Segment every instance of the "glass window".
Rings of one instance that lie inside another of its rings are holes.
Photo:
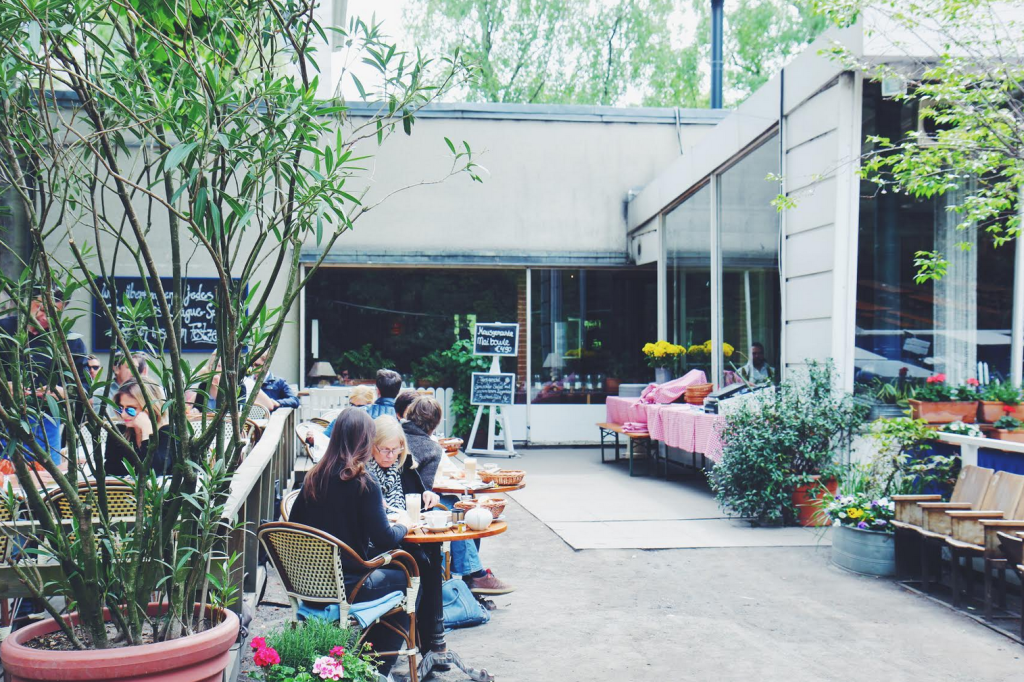
[[[657,294],[656,271],[653,267],[628,270],[585,270],[531,269],[531,308],[532,343],[531,394],[533,403],[604,404],[606,395],[617,395],[619,383],[645,383],[651,379],[652,371],[647,367],[641,350],[657,327]]]
[[[901,194],[879,191],[876,184],[864,181],[860,205],[859,248],[856,328],[855,381],[863,386],[892,381],[920,381],[934,373],[945,373],[950,383],[961,383],[970,378],[1007,378],[1009,374],[1014,242],[998,248],[978,229],[956,230],[957,217],[947,209],[956,205],[962,196],[955,191],[934,199],[918,200]],[[916,105],[882,98],[879,84],[864,82],[863,135],[881,135],[897,141],[916,128]],[[934,250],[942,252],[950,262],[947,274],[939,282],[914,283],[916,252]],[[865,141],[864,153],[872,151],[871,144]],[[969,249],[958,248],[959,243],[968,243]]]
[[[778,183],[767,179],[770,174],[780,174],[778,136],[774,135],[724,172],[720,179],[720,229],[722,249],[722,342],[724,385],[734,383],[742,377],[759,381],[768,376],[776,379],[779,359],[780,304],[779,257],[780,216],[771,203],[778,193]],[[752,360],[751,355],[763,356],[763,362]]]
[[[665,216],[668,292],[669,303],[668,326],[672,342],[692,348],[685,359],[683,370],[701,369],[710,377],[710,356],[697,348],[711,339],[710,220],[711,216],[710,187],[704,185]]]

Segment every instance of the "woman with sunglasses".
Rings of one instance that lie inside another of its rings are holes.
[[[176,440],[171,436],[164,392],[160,385],[151,381],[139,382],[133,379],[123,384],[114,396],[122,420],[125,439],[133,446],[131,450],[126,449],[117,439],[108,439],[105,460],[106,475],[128,476],[128,462],[137,474],[153,472],[157,476],[170,475],[176,456]],[[150,404],[159,414],[159,420],[155,425],[147,408],[147,397]],[[143,467],[148,458],[150,463],[149,467]]]

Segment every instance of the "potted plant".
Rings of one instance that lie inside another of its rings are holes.
[[[866,409],[854,402],[852,396],[837,389],[834,367],[829,363],[808,362],[806,376],[789,379],[774,390],[762,391],[727,416],[722,432],[724,447],[723,459],[709,475],[720,506],[760,524],[798,523],[817,526],[822,520],[814,514],[821,502],[822,490],[832,487],[831,473],[840,455],[848,446],[853,433],[862,424]]]
[[[931,425],[959,421],[972,424],[976,418],[978,398],[977,389],[979,382],[975,379],[968,379],[965,385],[953,386],[947,383],[945,374],[936,374],[927,378],[925,384],[916,389],[914,397],[908,401],[913,419],[922,419]]]
[[[871,399],[868,421],[873,421],[883,418],[894,418],[904,416],[909,409],[908,401],[916,396],[913,385],[902,379],[897,379],[890,381],[885,381],[879,378],[875,378],[868,388],[868,394]]]
[[[653,343],[646,343],[642,349],[649,366],[655,369],[655,382],[664,383],[671,379],[673,370],[678,368],[679,359],[687,350],[682,346],[660,340]]]
[[[340,627],[338,623],[320,618],[312,618],[300,623],[291,623],[263,637],[254,637],[251,643],[252,663],[258,670],[252,677],[269,682],[318,682],[322,680],[344,680],[352,682],[378,682],[377,665],[378,657],[367,644],[359,644],[359,631]]]
[[[1024,423],[1020,420],[1008,413],[995,422],[992,429],[988,431],[988,437],[999,440],[1024,443]],[[1013,406],[1006,406],[1007,411],[1012,411]]]
[[[981,388],[979,397],[978,420],[983,423],[993,423],[1007,414],[1024,421],[1024,408],[1021,404],[1022,393],[1020,388],[1015,386],[1010,382],[1006,382],[995,380]],[[1008,411],[1003,408],[1009,406],[1013,409]]]
[[[828,496],[823,507],[824,515],[828,518],[833,529],[831,555],[833,563],[848,570],[861,574],[879,576],[891,576],[895,574],[894,528],[891,523],[895,512],[895,503],[886,497],[877,497],[867,492],[855,492],[848,494],[844,493]]]
[[[0,3],[5,75],[1,87],[0,128],[1,180],[18,216],[16,237],[27,242],[0,277],[0,289],[11,311],[0,323],[0,436],[16,478],[2,499],[8,510],[33,521],[16,529],[23,552],[11,567],[48,617],[6,637],[0,650],[7,679],[115,679],[155,674],[178,679],[219,679],[237,632],[240,570],[226,543],[246,530],[224,516],[234,475],[246,451],[241,432],[259,391],[241,392],[245,376],[261,387],[300,290],[322,261],[299,267],[300,246],[314,240],[326,253],[366,210],[349,189],[368,174],[353,147],[363,139],[346,127],[345,109],[317,98],[317,68],[310,56],[323,35],[311,5],[274,0],[240,0],[166,9],[161,3]],[[380,144],[399,123],[408,130],[418,109],[442,92],[461,67],[448,61],[437,84],[424,63],[379,63],[390,104],[365,121]],[[76,319],[93,314],[103,323],[111,351],[148,351],[148,361],[127,363],[133,379],[115,403],[111,363],[93,375],[86,373],[84,343],[72,332]],[[342,42],[381,60],[395,52],[374,25],[353,21]],[[200,293],[189,287],[188,274],[200,269],[217,274]],[[468,149],[454,152],[454,172],[473,171]],[[50,432],[62,426],[70,458],[66,464]],[[187,356],[188,344],[206,344],[203,356]],[[219,389],[211,411],[207,389],[216,378]],[[195,295],[210,304],[196,314]],[[39,556],[45,572],[28,560]]]

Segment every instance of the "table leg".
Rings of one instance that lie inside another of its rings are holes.
[[[615,432],[615,460],[617,463],[620,459],[620,436],[618,432]]]
[[[605,449],[606,429],[599,427],[600,435],[600,442],[601,462],[604,463],[605,461]]]
[[[628,452],[629,456],[629,475],[630,477],[634,476],[633,468],[634,456],[634,445],[635,439],[629,438]]]
[[[417,670],[420,679],[425,679],[437,664],[453,665],[476,682],[492,682],[496,679],[484,669],[479,670],[466,666],[459,655],[453,651],[439,652],[432,651],[425,654],[421,660]]]

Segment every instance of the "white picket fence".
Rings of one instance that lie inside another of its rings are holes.
[[[327,413],[340,410],[348,406],[353,386],[339,387],[311,388],[307,389],[309,396],[302,396],[299,412],[300,420],[304,422]],[[451,408],[454,392],[453,388],[417,388],[416,391],[424,395],[429,395],[437,400],[442,409],[442,419],[435,433],[448,435],[451,424]],[[402,388],[407,391],[407,386]]]

